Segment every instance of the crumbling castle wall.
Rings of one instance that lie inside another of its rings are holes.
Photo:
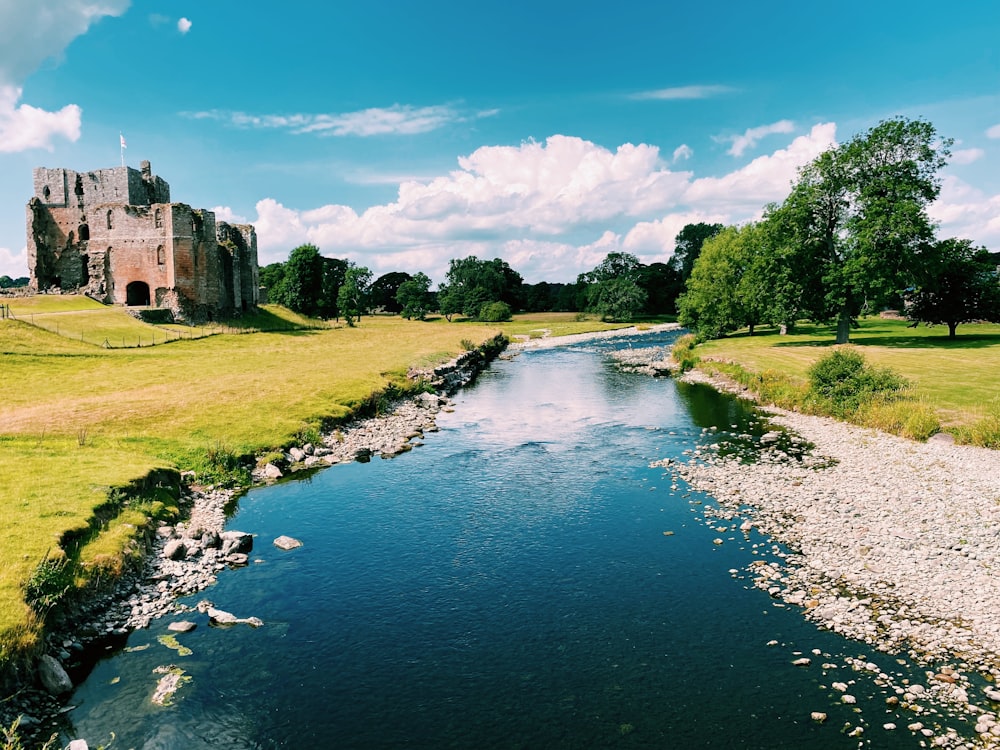
[[[85,293],[105,303],[169,308],[181,319],[200,320],[228,317],[256,308],[258,301],[257,238],[253,226],[217,223],[213,212],[170,201],[169,184],[152,174],[149,163],[144,161],[141,170],[124,167],[79,173],[66,169],[37,168],[34,172],[35,195],[27,206],[28,259],[32,287],[37,291],[55,289]]]

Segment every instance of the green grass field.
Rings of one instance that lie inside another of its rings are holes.
[[[313,434],[322,420],[341,418],[391,383],[404,381],[408,366],[441,362],[463,351],[463,341],[478,344],[499,333],[496,326],[412,322],[392,317],[364,317],[357,327],[331,327],[271,307],[246,323],[251,330],[262,327],[287,329],[215,335],[142,348],[107,349],[65,334],[67,323],[58,334],[29,323],[31,312],[73,320],[93,314],[98,332],[116,327],[147,326],[116,309],[90,306],[90,300],[42,297],[12,302],[18,320],[0,320],[0,476],[0,664],[31,648],[39,636],[39,623],[24,602],[24,583],[45,556],[60,557],[59,540],[68,532],[86,529],[113,487],[122,486],[157,467],[204,468],[207,456],[256,454],[290,444],[298,435]],[[112,522],[80,552],[81,560],[125,550],[124,522]]]
[[[860,328],[851,331],[851,343],[872,363],[892,369],[909,380],[917,397],[933,406],[945,427],[968,425],[983,417],[1000,396],[1000,324],[966,324],[958,326],[956,339],[947,339],[947,328],[942,326],[909,328],[906,321],[869,318],[861,321]],[[780,336],[775,330],[765,329],[750,337],[745,332],[699,345],[696,352],[701,358],[735,362],[754,372],[773,370],[800,381],[806,382],[808,368],[834,346],[834,331],[831,327],[803,324],[792,335]]]

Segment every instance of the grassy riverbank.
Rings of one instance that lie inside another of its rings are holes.
[[[860,328],[851,332],[851,343],[870,363],[891,369],[910,381],[912,401],[933,411],[943,428],[965,441],[983,444],[976,436],[1000,418],[1000,324],[967,324],[959,327],[957,337],[949,340],[946,327],[911,327],[904,321],[870,318],[861,321]],[[702,361],[702,368],[717,368],[729,375],[752,379],[779,392],[783,390],[793,398],[795,392],[805,387],[809,367],[834,347],[834,332],[831,327],[803,324],[791,335],[782,336],[772,329],[757,330],[751,338],[745,332],[699,345],[694,352]]]
[[[25,602],[25,586],[43,558],[62,559],[61,540],[73,535],[83,541],[72,553],[88,577],[116,569],[131,551],[129,537],[150,513],[169,512],[169,495],[157,497],[154,489],[141,507],[108,508],[109,494],[159,467],[223,473],[232,469],[238,457],[260,453],[315,436],[323,421],[343,418],[388,387],[404,383],[408,367],[439,363],[498,334],[497,327],[412,322],[390,317],[365,317],[356,328],[330,327],[318,321],[297,321],[276,309],[265,310],[257,324],[274,325],[276,317],[287,330],[220,334],[140,348],[107,349],[67,333],[67,327],[88,316],[89,331],[155,329],[114,309],[68,310],[66,299],[39,298],[33,314],[61,317],[59,334],[24,320],[0,320],[0,346],[4,376],[0,381],[0,510],[0,668],[38,643],[41,621]]]

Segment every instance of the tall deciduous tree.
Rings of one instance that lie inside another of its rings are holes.
[[[631,320],[642,310],[646,300],[646,293],[639,285],[640,273],[643,266],[635,255],[621,252],[612,252],[596,267],[588,272],[579,276],[578,281],[587,284],[588,309],[599,314],[606,320],[621,321]]]
[[[353,326],[367,307],[367,295],[372,279],[372,273],[368,268],[359,266],[352,262],[348,265],[343,283],[339,288],[338,297],[338,305],[340,312],[349,326]]]
[[[407,319],[424,320],[431,308],[432,302],[430,290],[431,280],[426,274],[419,272],[400,284],[396,294],[396,301],[401,310],[401,315]]]
[[[724,228],[722,224],[699,222],[685,225],[676,236],[674,252],[670,260],[670,264],[680,275],[682,281],[686,281],[690,277],[695,263],[701,252],[704,242],[717,234]]]
[[[386,312],[397,313],[402,311],[402,306],[397,300],[397,293],[402,284],[411,279],[410,274],[396,271],[384,274],[376,279],[371,285],[370,294],[370,303],[373,309],[381,309]]]
[[[772,320],[774,311],[770,289],[772,269],[771,250],[766,241],[766,234],[759,225],[752,224],[741,228],[727,227],[704,243],[687,284],[687,291],[678,299],[679,319],[682,324],[693,329],[706,338],[715,338],[745,326],[753,333],[755,326]]]
[[[866,308],[880,304],[906,285],[920,249],[933,240],[933,225],[925,209],[939,194],[940,184],[937,173],[946,162],[951,141],[938,139],[934,126],[925,121],[894,117],[824,153],[802,169],[785,206],[797,223],[803,264],[815,267],[822,278],[822,293],[804,300],[813,319],[837,321],[837,343],[847,343],[852,320]]]
[[[947,324],[950,338],[955,338],[957,324],[979,320],[1000,321],[1000,280],[996,264],[985,249],[974,247],[971,241],[963,239],[947,239],[935,243],[926,249],[921,258],[921,269],[916,286],[904,294],[906,314],[912,321],[930,324]]]
[[[489,261],[480,260],[475,255],[462,259],[452,259],[449,263],[447,279],[440,289],[439,298],[442,313],[450,320],[452,316],[459,313],[470,318],[477,318],[483,306],[491,302],[503,301],[513,309],[519,308],[521,288],[523,281],[521,276],[499,257]]]

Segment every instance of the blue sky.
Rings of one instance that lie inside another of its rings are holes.
[[[147,0],[0,0],[0,274],[26,275],[24,207],[32,193],[31,170],[38,165],[87,171],[120,164],[119,131],[127,139],[126,162],[135,167],[145,158],[171,186],[172,198],[257,227],[261,264],[285,259],[293,246],[312,241],[325,255],[348,258],[376,272],[423,271],[440,283],[450,257],[503,257],[530,282],[571,280],[613,251],[632,252],[646,263],[668,259],[679,228],[692,221],[745,222],[785,195],[798,167],[831,145],[892,116],[924,117],[955,142],[940,200],[931,208],[943,236],[961,236],[1000,251],[1000,2],[972,0],[948,6],[917,1],[711,3],[391,0],[295,2]]]

